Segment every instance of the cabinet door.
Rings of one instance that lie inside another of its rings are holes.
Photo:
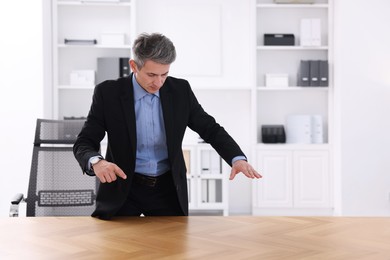
[[[296,151],[294,154],[294,206],[298,208],[323,207],[330,207],[330,185],[329,162],[329,156],[327,151]]]
[[[256,206],[261,207],[293,207],[292,190],[292,151],[259,151],[257,156],[258,168],[261,169],[261,173],[263,177],[258,183],[258,185],[255,190],[257,190],[256,195]]]

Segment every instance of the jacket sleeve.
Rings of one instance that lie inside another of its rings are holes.
[[[93,172],[88,170],[88,161],[91,157],[96,156],[101,156],[99,152],[100,148],[100,143],[105,135],[105,126],[103,108],[104,110],[104,105],[102,91],[101,92],[102,85],[96,85],[93,96],[92,103],[87,119],[81,131],[78,136],[76,141],[73,147],[73,151],[76,159],[81,167],[83,172],[89,175],[93,175]]]

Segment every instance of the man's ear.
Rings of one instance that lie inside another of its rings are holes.
[[[133,73],[136,73],[138,69],[136,68],[138,68],[134,60],[132,59],[130,59],[129,62],[130,67]]]

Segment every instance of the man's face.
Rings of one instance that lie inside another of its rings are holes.
[[[137,81],[143,89],[144,89],[149,93],[156,93],[163,85],[168,75],[170,64],[161,64],[150,60],[146,61],[143,67],[139,69],[134,61],[135,60],[130,60],[130,66],[132,70],[135,75]]]

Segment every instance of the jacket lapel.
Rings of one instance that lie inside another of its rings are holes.
[[[121,85],[122,89],[121,101],[122,107],[124,113],[125,121],[127,126],[131,144],[132,151],[135,159],[136,151],[136,121],[135,117],[134,98],[134,94],[132,80],[132,75],[133,77],[132,73],[130,76],[126,78],[123,85]]]
[[[169,90],[169,85],[164,85],[160,90],[160,94],[164,123],[166,134],[166,139],[168,151],[169,158],[173,158],[172,154],[173,150],[173,140],[174,142],[173,133],[174,126],[173,117],[173,104],[172,95],[170,91]]]

